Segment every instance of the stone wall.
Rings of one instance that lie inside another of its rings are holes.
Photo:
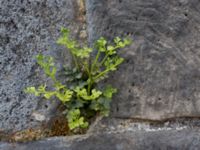
[[[45,82],[46,78],[42,74],[35,61],[35,56],[39,53],[50,54],[57,58],[62,56],[62,61],[68,62],[69,57],[65,55],[64,49],[56,44],[56,40],[59,35],[61,26],[68,27],[73,32],[73,36],[78,39],[85,38],[82,32],[85,27],[85,19],[82,14],[83,8],[78,2],[71,0],[8,0],[0,0],[0,42],[1,40],[0,49],[0,99],[0,131],[6,131],[8,130],[15,131],[40,125],[40,121],[36,118],[44,118],[42,121],[50,119],[52,113],[55,113],[56,102],[53,103],[42,100],[33,96],[28,95],[23,92],[24,88],[31,85],[35,86]]]
[[[78,39],[84,40],[86,37],[85,28],[87,28],[88,36],[88,41],[90,44],[101,36],[111,39],[116,36],[126,37],[127,35],[133,39],[133,43],[130,47],[123,49],[119,52],[125,59],[125,63],[121,65],[118,71],[105,81],[115,85],[119,90],[112,103],[112,108],[110,118],[98,118],[93,124],[86,135],[76,137],[58,138],[57,137],[27,144],[16,144],[15,149],[28,149],[37,147],[37,149],[66,149],[103,150],[156,149],[178,149],[182,150],[193,149],[199,149],[200,137],[199,133],[200,121],[200,37],[200,2],[197,0],[85,0],[86,11],[82,0],[53,0],[37,1],[19,0],[13,1],[2,0],[0,7],[0,21],[1,25],[0,34],[1,41],[0,50],[0,70],[1,68],[0,81],[0,130],[10,130],[14,131],[32,127],[40,124],[32,113],[42,115],[47,120],[53,116],[51,115],[56,113],[56,104],[50,102],[45,105],[43,101],[34,97],[28,96],[21,92],[27,85],[33,85],[46,80],[38,71],[33,56],[40,52],[47,53],[51,53],[58,58],[62,56],[64,62],[64,54],[59,52],[63,49],[55,44],[55,40],[58,36],[60,26],[67,26],[73,31],[73,35]],[[0,143],[0,148],[7,150],[14,147],[6,143]]]
[[[182,117],[199,116],[200,112],[200,87],[200,68],[200,37],[199,35],[200,31],[198,17],[200,17],[198,10],[200,5],[198,1],[160,0],[141,0],[137,1],[127,0],[115,0],[111,1],[103,0],[88,0],[87,5],[88,17],[89,39],[92,41],[100,36],[105,36],[112,39],[115,35],[123,36],[129,36],[133,38],[133,43],[131,47],[120,52],[126,61],[115,75],[111,77],[110,82],[114,83],[120,90],[113,103],[113,116],[131,118],[139,118],[155,120],[159,120],[177,117]]]

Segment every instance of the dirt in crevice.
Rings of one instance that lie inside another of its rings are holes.
[[[38,140],[45,138],[57,136],[68,136],[78,134],[85,134],[87,130],[88,129],[81,129],[75,132],[70,131],[68,125],[66,118],[63,116],[59,117],[56,117],[52,119],[49,123],[37,128],[31,128],[20,131],[18,131],[14,133],[6,133],[0,132],[0,141],[7,142],[26,142]]]
[[[73,2],[75,13],[75,23],[78,24],[79,24],[79,25],[76,37],[74,38],[77,40],[82,44],[84,45],[84,44],[88,45],[86,44],[88,41],[87,37],[88,38],[87,28],[86,13],[85,0],[76,0],[74,1]]]
[[[7,133],[0,131],[0,141],[5,142],[12,142],[10,143],[19,142],[26,142],[39,140],[50,137],[61,136],[68,136],[84,134],[88,131],[88,128],[79,128],[75,130],[71,131],[68,126],[67,118],[66,117],[62,112],[66,109],[64,105],[60,104],[57,108],[58,114],[50,119],[48,122],[43,122],[42,125],[39,126],[34,128],[30,128],[12,133],[6,132]],[[96,117],[93,117],[88,119],[89,124],[91,124],[95,121]]]

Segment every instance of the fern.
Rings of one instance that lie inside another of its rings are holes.
[[[113,95],[118,91],[110,85],[106,85],[104,89],[99,89],[97,85],[102,80],[108,77],[109,73],[117,70],[118,66],[125,60],[117,54],[117,50],[126,46],[130,45],[131,41],[128,39],[122,39],[118,37],[115,38],[113,44],[108,44],[105,38],[101,37],[95,43],[93,49],[86,46],[81,47],[76,41],[71,39],[69,30],[65,28],[61,28],[61,37],[57,40],[57,44],[64,46],[70,53],[72,57],[73,61],[73,65],[71,68],[63,67],[63,70],[59,74],[65,77],[64,81],[60,82],[56,77],[58,74],[57,69],[55,65],[53,57],[49,56],[45,56],[41,54],[36,56],[37,62],[44,71],[47,77],[51,78],[53,81],[53,88],[51,91],[47,90],[46,85],[42,85],[37,88],[35,87],[27,87],[25,90],[26,93],[34,94],[36,96],[42,96],[47,99],[56,98],[62,102],[66,107],[65,113],[68,121],[68,125],[71,130],[82,128],[87,128],[89,124],[89,115],[91,118],[91,111],[92,112],[99,113],[104,116],[109,116],[110,105]],[[93,50],[97,50],[96,56],[92,57],[91,53],[95,51]],[[93,116],[96,113],[92,113]]]

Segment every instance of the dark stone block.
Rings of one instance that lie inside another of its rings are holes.
[[[146,119],[159,120],[176,117],[189,117],[200,116],[200,41],[200,13],[199,15],[200,3],[196,0],[136,0],[114,0],[110,1],[104,0],[87,0],[87,11],[89,38],[91,43],[99,37],[103,36],[111,39],[116,36],[124,37],[129,36],[133,38],[133,43],[129,48],[123,49],[119,52],[125,59],[125,63],[120,67],[118,72],[113,75],[108,81],[114,84],[120,91],[114,98],[111,116],[123,118],[141,118]]]

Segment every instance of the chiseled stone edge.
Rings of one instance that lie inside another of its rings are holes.
[[[12,144],[6,143],[0,143],[0,149],[3,150],[56,150],[113,150],[147,150],[145,149],[152,150],[159,150],[159,149],[163,150],[168,149],[172,150],[174,149],[178,150],[199,149],[200,147],[200,134],[199,130],[195,129],[192,130],[184,129],[179,131],[175,130],[165,131],[167,130],[159,131],[151,131],[153,132],[139,131],[134,132],[132,131],[127,131],[119,132],[121,131],[107,133],[93,134],[95,135],[88,134],[80,136],[66,137],[57,137],[49,138],[39,141],[32,142],[26,143],[16,143]]]

